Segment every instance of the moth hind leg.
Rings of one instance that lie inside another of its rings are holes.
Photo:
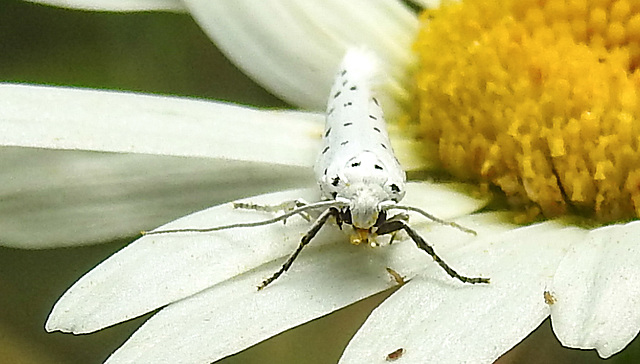
[[[303,207],[309,204],[308,202],[302,199],[297,199],[293,200],[285,201],[279,204],[269,205],[258,204],[247,202],[234,202],[233,207],[237,209],[242,209],[251,210],[274,213],[282,211],[283,212],[289,212],[301,207]],[[300,212],[299,215],[307,221],[310,222],[312,217],[306,212]],[[286,218],[284,222],[286,225]]]

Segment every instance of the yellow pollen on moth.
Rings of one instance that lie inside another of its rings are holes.
[[[511,205],[523,209],[523,217],[531,218],[540,214],[549,218],[571,212],[584,214],[606,222],[640,217],[640,52],[640,2],[629,0],[464,0],[460,2],[448,2],[421,15],[421,29],[415,45],[419,60],[419,68],[416,74],[416,107],[420,136],[437,144],[440,161],[443,167],[459,178],[476,180],[501,188]]]
[[[363,243],[368,243],[372,246],[378,246],[375,242],[374,234],[371,233],[369,229],[364,229],[354,228],[354,232],[350,236],[350,240],[351,244],[356,245]]]

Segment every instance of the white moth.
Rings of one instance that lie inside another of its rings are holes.
[[[325,130],[323,134],[323,146],[314,168],[323,199],[319,202],[308,204],[301,201],[295,201],[277,206],[259,206],[251,204],[237,203],[235,207],[272,211],[284,208],[289,211],[271,219],[255,222],[234,224],[202,229],[155,230],[144,234],[157,234],[187,232],[208,232],[234,228],[259,226],[274,223],[311,210],[322,211],[304,236],[296,249],[279,270],[260,284],[257,289],[263,289],[289,269],[303,248],[310,242],[329,219],[333,218],[341,229],[346,225],[352,228],[351,240],[352,244],[369,243],[374,244],[377,236],[405,231],[418,247],[427,253],[452,277],[466,283],[489,283],[489,278],[470,278],[459,274],[444,262],[421,236],[407,224],[407,215],[402,213],[389,217],[387,213],[391,210],[414,211],[436,222],[455,227],[465,232],[475,234],[475,232],[454,223],[442,220],[416,207],[399,204],[405,193],[406,174],[393,153],[386,129],[383,113],[378,101],[373,94],[373,84],[379,71],[377,58],[365,49],[353,48],[346,53],[329,95]]]
[[[365,50],[356,48],[347,52],[330,93],[327,109],[326,125],[324,135],[324,145],[315,166],[315,173],[324,198],[340,201],[349,206],[352,225],[358,229],[370,229],[378,219],[381,210],[398,202],[404,197],[406,176],[392,150],[386,128],[382,110],[377,100],[372,94],[372,84],[375,80],[379,69],[376,58]]]

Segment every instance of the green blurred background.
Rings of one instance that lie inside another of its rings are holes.
[[[11,0],[1,0],[0,5],[0,82],[34,83],[136,91],[158,94],[177,95],[223,100],[264,107],[288,107],[284,103],[248,79],[219,52],[188,15],[165,13],[143,13],[121,14],[85,12],[49,7]],[[43,328],[48,312],[59,296],[80,276],[135,238],[89,247],[34,251],[0,248],[0,363],[100,363],[128,337],[148,316],[141,318],[89,335],[75,336],[58,333],[46,334]],[[222,361],[222,363],[335,363],[348,341],[373,308],[387,296],[387,292],[353,305],[336,313],[294,329]],[[601,361],[595,353],[561,348],[553,335],[548,320],[522,344],[501,358],[500,363],[578,362],[588,363]],[[640,356],[639,344],[633,344],[609,362],[635,362]]]

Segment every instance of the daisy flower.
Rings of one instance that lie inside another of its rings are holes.
[[[453,280],[408,240],[377,249],[350,246],[336,229],[324,229],[287,274],[266,289],[256,293],[254,286],[277,269],[309,225],[303,218],[292,218],[281,224],[203,234],[150,235],[133,242],[81,278],[56,302],[45,328],[86,334],[160,308],[107,362],[213,362],[274,335],[400,283],[405,283],[373,312],[346,348],[340,363],[385,362],[493,362],[518,343],[550,316],[556,337],[567,347],[596,350],[603,359],[623,350],[640,330],[638,267],[638,180],[637,95],[640,52],[640,7],[630,1],[451,1],[417,16],[402,3],[391,1],[347,3],[160,2],[165,8],[189,11],[216,43],[245,72],[285,100],[309,110],[322,109],[338,61],[347,45],[364,44],[382,56],[389,79],[383,80],[383,105],[388,116],[421,138],[416,149],[457,178],[478,183],[483,192],[496,191],[511,212],[492,209],[473,214],[487,204],[465,184],[410,183],[406,201],[475,230],[477,237],[412,218],[412,223],[453,267],[470,275],[476,272],[492,279],[489,285],[465,285]],[[219,103],[128,94],[9,85],[1,87],[2,145],[207,157],[309,167],[317,148],[323,117],[314,112],[265,111]],[[265,212],[237,210],[226,203],[166,224],[161,229],[220,225],[262,219]],[[319,193],[314,187],[252,197],[246,201],[271,204],[298,198],[315,201]],[[390,280],[384,268],[391,267],[403,279]]]

